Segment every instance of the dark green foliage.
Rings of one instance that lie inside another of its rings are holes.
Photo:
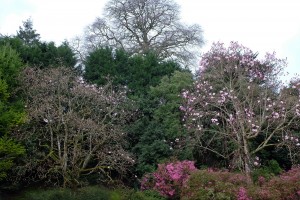
[[[73,200],[74,198],[74,194],[71,190],[67,189],[51,189],[47,190],[35,190],[26,192],[24,196],[22,197],[16,198],[19,200]]]
[[[278,175],[283,171],[280,167],[277,161],[275,160],[269,160],[265,166],[261,167],[258,169],[254,170],[252,174],[253,180],[254,182],[258,182],[259,178],[259,177],[263,177],[267,180],[269,180],[273,177]]]
[[[151,172],[155,170],[158,163],[165,161],[163,160],[169,158],[172,154],[171,146],[166,142],[162,127],[156,125],[158,125],[158,124],[154,122],[150,122],[150,123],[146,125],[145,129],[139,140],[138,144],[134,146],[133,151],[138,158],[137,162],[137,166],[136,170],[140,176],[146,172]]]
[[[12,166],[14,165],[13,160],[17,157],[24,154],[25,152],[25,148],[19,144],[16,143],[11,139],[6,136],[4,136],[0,138],[0,181],[6,178],[7,177],[7,173],[6,172],[11,169]]]
[[[37,190],[28,191],[21,197],[17,199],[21,200],[83,200],[81,199],[90,200],[108,200],[109,198],[109,193],[107,190],[97,187],[89,187],[80,189],[76,192],[69,189],[57,188],[42,190],[41,189]]]
[[[128,65],[129,56],[126,52],[121,50],[116,50],[114,53],[113,50],[109,48],[100,48],[90,53],[86,59],[85,64],[85,71],[84,75],[87,80],[91,82],[100,85],[104,85],[107,81],[107,77],[113,78],[113,83],[116,85],[128,85],[126,80],[129,66]]]
[[[8,88],[7,89],[11,91],[12,88],[15,87],[17,82],[16,79],[19,73],[23,66],[23,65],[16,51],[13,50],[10,46],[6,45],[2,45],[1,47],[0,45],[0,76],[2,83],[5,82],[6,82]]]
[[[7,177],[7,173],[6,172],[12,168],[14,159],[19,156],[25,153],[25,149],[20,145],[16,143],[10,138],[10,134],[13,128],[22,123],[24,120],[25,115],[23,111],[23,105],[15,100],[16,98],[14,94],[15,87],[17,87],[18,82],[16,81],[19,73],[22,68],[22,64],[16,52],[8,46],[0,46],[0,114],[1,112],[0,119],[0,181]]]
[[[0,36],[0,45],[9,45],[17,51],[22,61],[26,64],[31,66],[35,66],[43,68],[50,66],[60,66],[62,65],[68,67],[74,67],[77,61],[74,53],[67,42],[63,42],[60,46],[57,47],[54,42],[44,42],[40,41],[39,34],[33,28],[32,20],[28,19],[27,21],[23,22],[23,27],[20,27],[18,32],[16,36]]]
[[[166,75],[169,76],[176,70],[180,70],[180,69],[179,65],[173,62],[160,61],[154,54],[148,53],[150,54],[144,55],[146,56],[137,55],[131,58],[129,61],[130,66],[134,66],[129,68],[128,86],[134,93],[139,94],[145,94],[151,85],[152,86],[157,86],[160,82],[161,78]]]
[[[169,138],[174,140],[178,137],[182,136],[184,130],[182,125],[180,122],[180,113],[179,109],[182,100],[180,96],[181,91],[188,88],[192,85],[193,79],[191,72],[185,72],[175,71],[170,77],[168,76],[163,77],[159,85],[155,87],[151,87],[150,95],[155,102],[155,104],[157,107],[154,111],[154,117],[153,115],[154,120],[161,123],[165,132],[165,136]]]
[[[13,101],[15,97],[12,93],[17,85],[17,77],[19,73],[22,68],[22,64],[16,52],[8,46],[0,46],[0,114],[1,112],[0,119],[0,136],[9,133],[12,127],[21,123],[24,119],[24,115],[22,106],[19,102]]]
[[[145,190],[147,191],[138,191],[134,193],[130,196],[129,200],[164,200],[167,198],[162,197],[158,192],[150,190]]]
[[[136,144],[133,148],[133,152],[138,156],[137,171],[139,175],[141,175],[146,172],[150,172],[156,169],[157,164],[174,156],[180,159],[186,159],[191,158],[191,151],[186,144],[186,132],[181,122],[181,119],[179,107],[181,103],[180,93],[182,89],[187,88],[192,85],[192,74],[189,72],[185,72],[175,71],[173,74],[163,77],[158,85],[150,88],[149,94],[144,98],[140,98],[141,103],[140,106],[143,111],[144,116],[136,122],[131,128],[131,136]]]
[[[131,56],[122,50],[118,50],[114,51],[109,48],[100,48],[90,53],[87,58],[85,64],[85,72],[84,77],[90,82],[95,83],[101,85],[107,82],[107,77],[111,77],[115,85],[122,85],[126,86],[131,90],[131,94],[138,95],[145,95],[151,86],[155,86],[159,83],[161,78],[166,75],[170,75],[174,70],[178,70],[180,69],[179,65],[173,62],[162,61],[155,56],[155,55],[151,53],[144,55],[137,55]]]
[[[66,42],[57,47],[53,42],[37,42],[33,45],[25,45],[21,39],[17,37],[9,37],[5,36],[5,37],[0,38],[0,44],[5,45],[9,45],[18,52],[20,57],[24,63],[30,66],[35,66],[43,68],[50,66],[60,66],[62,65],[68,67],[72,67],[76,64],[76,60],[75,55],[71,49],[68,43]]]
[[[36,33],[36,30],[33,29],[33,23],[31,19],[30,18],[23,22],[23,27],[20,26],[19,29],[19,31],[17,31],[17,37],[21,39],[22,40],[24,44],[30,46],[38,43],[40,39],[40,34]]]
[[[44,68],[48,66],[54,66],[59,67],[57,66],[73,67],[76,63],[75,55],[72,51],[68,43],[66,42],[57,47],[55,46],[54,42],[43,42],[41,43],[40,43],[36,46],[37,50],[37,55],[28,55],[28,64],[38,66],[42,68]]]
[[[132,190],[126,189],[117,189],[111,190],[100,187],[94,186],[86,187],[75,190],[66,189],[58,188],[43,190],[34,190],[26,192],[15,200],[163,200],[166,198],[161,197],[157,192],[153,191],[146,191],[142,192],[138,191],[136,192]]]
[[[66,41],[62,43],[62,44],[58,46],[56,50],[57,52],[58,64],[65,65],[63,66],[70,67],[74,67],[77,61],[75,57],[75,53],[72,50],[68,42]]]

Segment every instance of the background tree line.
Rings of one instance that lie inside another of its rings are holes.
[[[76,187],[87,185],[115,183],[117,179],[132,187],[139,185],[141,176],[156,171],[158,164],[180,160],[194,160],[197,167],[223,168],[234,171],[238,170],[246,174],[249,182],[261,175],[269,176],[279,173],[281,168],[287,170],[300,162],[299,150],[300,146],[299,123],[299,79],[295,78],[288,86],[281,85],[278,76],[286,64],[284,60],[277,59],[274,54],[267,54],[266,59],[258,60],[257,54],[237,43],[232,43],[227,49],[220,43],[215,44],[210,51],[202,56],[199,70],[195,75],[187,68],[198,53],[193,53],[194,47],[200,48],[203,43],[201,28],[197,25],[188,26],[179,21],[179,6],[172,1],[150,0],[110,0],[106,6],[104,18],[99,18],[91,25],[87,27],[84,39],[65,42],[58,46],[53,42],[41,41],[40,36],[34,28],[31,19],[26,20],[14,36],[0,36],[0,178],[2,190],[15,190],[38,184],[55,186]]]

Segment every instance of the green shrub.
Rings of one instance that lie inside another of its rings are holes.
[[[188,182],[188,187],[183,188],[181,195],[181,199],[188,200],[217,200],[236,199],[238,192],[241,187],[247,187],[247,179],[244,175],[236,173],[232,173],[225,171],[213,171],[209,169],[207,170],[200,170],[192,174]]]
[[[139,191],[135,192],[130,196],[129,200],[166,200],[166,198],[162,197],[158,192],[151,190],[148,190],[144,191]]]
[[[91,187],[87,187],[79,189],[77,193],[76,194],[76,200],[112,200],[111,196],[115,197],[114,198],[113,200],[120,200],[120,198],[116,198],[115,194],[112,192],[106,189],[95,186]]]
[[[264,177],[264,179],[269,180],[273,177],[280,174],[283,171],[276,160],[271,160],[267,162],[266,166],[264,166],[260,168],[253,171],[252,174],[253,181],[257,183],[258,182],[260,177]]]
[[[283,173],[279,176],[274,176],[276,177],[271,178],[271,180],[262,184],[261,187],[255,187],[251,188],[248,190],[249,196],[251,196],[253,200],[279,200],[283,199],[290,200],[299,200],[300,198],[300,167],[296,168],[294,168],[288,171]]]
[[[108,189],[96,186],[91,186],[87,187],[81,188],[75,191],[68,189],[59,188],[55,188],[44,190],[41,189],[28,191],[25,194],[15,200],[165,200],[165,198],[161,196],[156,192],[151,190],[145,191],[135,191],[132,189]]]
[[[74,200],[75,198],[75,193],[68,189],[63,189],[58,188],[54,189],[42,190],[37,190],[26,192],[23,198],[18,199],[20,200]]]
[[[37,190],[26,192],[24,196],[18,199],[21,200],[123,200],[118,192],[108,190],[100,187],[94,186],[92,187],[86,187],[76,190],[78,191],[73,191],[69,189],[56,188],[52,189],[44,190]]]

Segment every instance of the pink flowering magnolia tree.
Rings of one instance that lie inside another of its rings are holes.
[[[296,166],[300,164],[300,153],[299,155],[300,149],[300,121],[298,120],[293,120],[290,127],[291,127],[288,132],[284,135],[283,139],[284,143],[282,143],[287,150],[288,150],[290,159],[293,165]],[[299,77],[296,77],[291,80],[289,85],[283,88],[281,94],[287,98],[285,100],[287,104],[287,107],[291,107],[295,105],[295,102],[299,102],[300,89],[299,91],[300,80]],[[297,106],[296,112],[298,113],[300,112],[300,108]]]
[[[193,134],[197,147],[203,150],[212,152],[223,158],[231,161],[231,167],[243,170],[250,179],[250,172],[255,163],[253,159],[256,153],[269,146],[277,146],[284,143],[284,138],[289,135],[291,125],[300,118],[299,95],[295,97],[298,100],[286,102],[287,94],[281,92],[281,85],[278,80],[278,76],[286,65],[286,61],[275,57],[275,53],[266,55],[264,59],[258,59],[256,54],[249,49],[233,41],[227,49],[223,44],[219,43],[214,44],[209,52],[203,55],[200,64],[200,69],[192,90],[187,91],[183,91],[182,95],[186,102],[180,108],[184,113],[183,120],[187,128]],[[300,84],[294,84],[292,87],[296,90],[300,90]],[[224,148],[217,148],[213,145],[214,141],[218,141],[218,147],[222,146]]]
[[[134,104],[126,96],[126,91],[121,90],[116,92],[112,85],[109,83],[100,87],[88,84],[71,69],[59,67],[41,70],[32,68],[25,68],[22,79],[24,94],[25,92],[27,99],[27,103],[28,122],[27,126],[15,135],[18,139],[31,146],[31,156],[26,160],[25,171],[34,171],[36,179],[51,180],[57,184],[56,180],[63,180],[63,185],[75,185],[79,184],[79,179],[83,174],[97,173],[109,175],[109,171],[113,170],[119,172],[122,176],[134,163],[133,157],[123,148],[126,134],[123,129],[124,124],[133,117]]]

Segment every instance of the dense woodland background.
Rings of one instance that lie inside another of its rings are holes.
[[[58,44],[42,41],[30,18],[25,21],[14,36],[0,35],[0,198],[9,199],[187,199],[300,199],[300,97],[300,77],[293,78],[287,86],[279,81],[287,61],[277,58],[274,52],[263,57],[234,41],[227,47],[219,42],[214,44],[208,52],[199,54],[203,42],[201,26],[181,24],[179,17],[179,6],[171,0],[166,1],[158,0],[110,0],[105,8],[105,15],[87,27],[84,36]],[[200,62],[196,73],[189,70],[198,58]]]

